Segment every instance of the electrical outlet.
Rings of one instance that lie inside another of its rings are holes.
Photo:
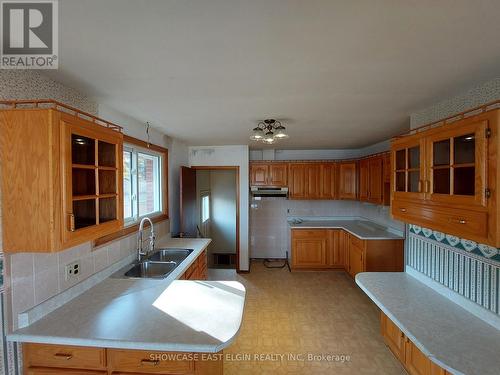
[[[65,266],[65,277],[66,281],[69,280],[77,278],[80,275],[81,271],[81,266],[79,261],[75,261]]]

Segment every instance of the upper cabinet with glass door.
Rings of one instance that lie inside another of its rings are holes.
[[[498,132],[500,110],[496,109],[487,110],[483,108],[484,112],[467,116],[459,120],[395,139],[392,144],[393,172],[391,184],[392,189],[391,210],[394,217],[404,221],[494,246],[500,246],[500,224],[496,190],[500,183],[498,160],[499,141]]]

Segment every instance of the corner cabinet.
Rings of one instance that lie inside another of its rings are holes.
[[[263,162],[250,162],[250,186],[265,186],[282,187],[286,187],[288,183],[287,175],[288,169],[288,165],[285,163]]]
[[[391,210],[394,218],[410,223],[419,225],[500,248],[500,227],[497,202],[497,191],[500,184],[500,178],[498,162],[500,110],[493,110],[410,135],[401,137],[393,141],[391,154],[393,170],[391,178],[392,194]]]
[[[2,174],[3,246],[5,252],[49,252],[58,251],[115,232],[123,227],[122,169],[123,137],[120,127],[92,117],[88,120],[80,117],[81,113],[68,113],[59,109],[61,105],[57,104],[54,108],[16,108],[0,110],[0,158]]]

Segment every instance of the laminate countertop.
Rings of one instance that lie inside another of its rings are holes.
[[[232,281],[198,281],[176,280],[209,244],[211,240],[203,239],[168,239],[156,247],[191,248],[195,250],[164,280],[140,279],[126,279],[110,277],[29,326],[18,330],[8,335],[9,341],[131,349],[190,352],[202,352],[215,353],[227,347],[237,335],[241,324],[245,299],[245,288],[241,283]]]
[[[482,375],[498,375],[500,367],[500,330],[482,320],[407,273],[361,273],[356,276],[356,283],[420,350],[438,365],[453,374]]]
[[[366,219],[357,218],[327,219],[312,219],[292,219],[288,221],[289,225],[291,229],[342,229],[363,240],[391,240],[404,239],[403,233],[399,231],[386,227],[380,225]]]

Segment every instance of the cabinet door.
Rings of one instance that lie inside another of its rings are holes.
[[[123,153],[123,139],[121,135],[111,133],[105,129],[101,130],[96,127],[90,128],[76,119],[62,116],[62,123],[61,130],[63,134],[62,138],[63,158],[63,198],[65,210],[63,224],[63,239],[66,247],[86,240],[90,240],[119,230],[123,225],[123,202],[122,189]]]
[[[277,164],[272,162],[269,166],[269,182],[268,180],[269,185],[274,186],[283,187],[287,186],[287,172],[288,168],[287,164],[283,163]]]
[[[321,190],[320,197],[323,199],[337,199],[337,188],[338,184],[337,169],[337,163],[326,163],[321,165],[321,175],[320,179],[321,183]]]
[[[424,189],[425,181],[425,140],[419,135],[415,135],[393,143],[391,151],[391,164],[392,168],[391,185],[394,199],[405,199],[410,200],[417,199],[421,200],[426,198]]]
[[[357,183],[356,168],[356,162],[349,162],[345,163],[341,163],[339,166],[339,199],[348,199],[355,200],[356,198]]]
[[[402,331],[383,313],[381,313],[381,331],[384,341],[389,348],[396,357],[399,360],[404,364],[405,358],[405,337]]]
[[[363,257],[364,253],[363,249],[359,247],[354,245],[351,240],[349,247],[349,274],[354,278],[356,274],[364,271],[364,265],[363,267],[364,262]]]
[[[45,368],[29,367],[26,371],[26,375],[105,375],[108,373],[105,371],[93,371],[89,370],[71,369],[67,369]]]
[[[370,176],[370,172],[369,168],[370,160],[368,159],[364,159],[359,162],[359,201],[369,201]]]
[[[293,199],[304,199],[306,195],[306,183],[305,164],[293,163],[289,165],[289,197]]]
[[[328,244],[327,259],[327,263],[329,267],[337,268],[344,267],[345,261],[345,255],[343,247],[342,248],[343,243],[341,243],[342,230],[332,229],[328,231]]]
[[[327,230],[292,230],[292,268],[323,268],[327,266],[327,262],[326,255],[327,257],[328,235]]]
[[[383,204],[383,161],[381,157],[375,157],[370,159],[368,165],[369,173],[369,194],[368,201],[372,203],[379,204]]]
[[[405,358],[404,362],[407,370],[410,375],[432,375],[432,363],[429,358],[424,355],[415,345],[410,339],[406,338],[405,341]]]
[[[315,163],[306,164],[306,199],[316,199],[320,198],[321,192],[321,168],[320,164]]]
[[[390,153],[387,153],[382,156],[383,162],[383,182],[386,183],[390,183],[391,177],[391,168]]]
[[[267,185],[268,181],[269,170],[269,166],[270,165],[266,164],[256,163],[258,164],[251,164],[250,169],[250,184],[256,186],[263,185]]]
[[[426,137],[426,150],[428,169],[427,181],[429,181],[429,185],[427,198],[433,201],[476,206],[486,206],[486,182],[487,152],[486,131],[488,122],[485,120],[459,126],[452,126],[447,130]]]

